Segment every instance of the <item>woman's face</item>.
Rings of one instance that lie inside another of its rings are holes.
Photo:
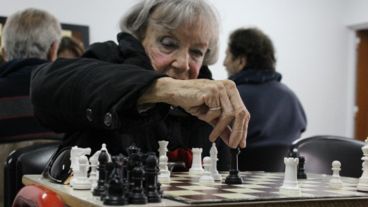
[[[145,37],[142,43],[148,55],[155,70],[176,79],[195,79],[198,77],[200,69],[203,63],[204,57],[208,49],[209,40],[197,27],[185,25],[181,25],[175,30],[168,31],[156,26],[149,24],[147,28]]]

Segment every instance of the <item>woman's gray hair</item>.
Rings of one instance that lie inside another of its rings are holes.
[[[154,25],[158,25],[170,31],[177,29],[181,24],[196,24],[200,21],[202,31],[206,32],[205,36],[209,38],[209,48],[205,55],[203,63],[205,65],[209,65],[213,64],[217,61],[218,57],[219,22],[217,12],[214,7],[204,0],[145,0],[137,4],[130,10],[128,14],[121,19],[120,26],[122,32],[126,32],[131,34],[141,41],[144,39],[146,30],[149,23],[153,21]],[[155,10],[155,17],[153,20],[151,15]]]
[[[32,8],[17,12],[7,18],[3,31],[3,37],[2,41],[6,54],[8,60],[16,59],[33,58],[48,59],[48,52],[53,42],[59,42],[61,38],[61,26],[58,20],[52,15],[45,11]]]

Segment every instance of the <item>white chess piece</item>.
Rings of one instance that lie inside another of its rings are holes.
[[[189,171],[189,175],[194,176],[202,175],[204,171],[202,167],[201,157],[202,149],[203,148],[192,148],[193,157],[192,160],[192,165]]]
[[[339,172],[341,171],[341,162],[336,160],[332,162],[332,170],[333,172],[332,177],[329,182],[329,186],[334,189],[341,189],[343,186]]]
[[[215,180],[213,176],[212,177],[211,168],[211,158],[206,156],[205,158],[204,156],[203,163],[204,169],[205,169],[203,174],[202,175],[199,179],[199,183],[202,185],[213,185],[215,182]]]
[[[90,189],[91,187],[91,183],[88,177],[89,164],[87,156],[84,154],[83,154],[79,157],[78,161],[79,165],[79,170],[75,173],[73,178],[74,180],[74,182],[72,186],[73,189],[80,190]]]
[[[368,137],[365,141],[366,144],[362,147],[363,155],[362,159],[363,161],[362,166],[362,170],[363,172],[360,178],[359,179],[357,187],[357,190],[362,191],[368,191]]]
[[[168,149],[167,150],[168,142],[169,141],[161,140],[159,142],[158,140],[159,147],[158,152],[159,150],[159,171],[160,169],[159,176],[159,181],[162,182],[166,182],[170,181],[170,172],[168,169],[168,159],[167,155]]]
[[[73,186],[75,181],[75,175],[79,173],[80,172],[78,172],[80,168],[79,164],[79,160],[80,156],[84,155],[88,155],[91,153],[91,149],[89,148],[80,148],[76,146],[73,146],[70,153],[71,167],[71,168],[73,172],[73,176],[70,182],[70,185]],[[87,161],[88,163],[88,158]]]
[[[213,177],[216,181],[221,181],[222,179],[222,178],[217,169],[217,165],[218,157],[217,158],[218,152],[216,147],[216,143],[212,143],[212,146],[210,150],[211,167],[211,173]]]
[[[158,179],[160,183],[166,183],[170,182],[170,171],[168,170],[168,166],[167,164],[168,160],[167,156],[163,155],[159,157],[159,172]]]
[[[285,157],[284,159],[285,167],[284,179],[283,184],[280,188],[280,190],[282,193],[293,194],[300,194],[301,192],[301,190],[298,184],[297,175],[297,168],[299,160],[298,158],[289,157]]]
[[[160,141],[158,141],[159,147],[158,152],[159,150],[159,157],[164,156],[168,157],[167,156],[168,148],[167,150],[168,142],[169,141],[162,140]]]
[[[91,156],[89,160],[90,164],[91,170],[90,174],[89,179],[91,183],[91,191],[93,191],[96,186],[97,188],[98,177],[98,173],[97,169],[98,163],[98,156],[95,156],[97,152],[92,156]]]

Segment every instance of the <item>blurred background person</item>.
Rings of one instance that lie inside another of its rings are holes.
[[[1,53],[0,54],[0,64],[4,63],[5,61]]]
[[[0,148],[0,153],[1,161],[0,168],[3,169],[5,161],[9,153],[15,149],[41,142],[45,142],[45,139],[59,139],[60,136],[56,134],[52,131],[41,126],[34,117],[32,106],[29,96],[30,80],[32,70],[39,65],[56,59],[57,50],[61,34],[61,27],[59,21],[52,15],[44,11],[36,9],[27,9],[15,13],[7,18],[3,31],[2,38],[2,53],[6,62],[0,65],[0,139],[1,143]],[[1,191],[3,191],[3,174],[4,170],[1,170],[0,177]],[[1,196],[5,195],[0,191]]]
[[[230,35],[225,59],[223,63],[228,73],[230,79],[235,82],[244,103],[247,107],[251,115],[248,131],[247,146],[275,143],[289,145],[295,140],[299,138],[306,129],[307,123],[307,119],[303,107],[294,92],[281,82],[282,76],[276,71],[275,66],[276,62],[274,46],[270,38],[260,30],[256,28],[241,28],[236,30]]]
[[[57,54],[58,58],[74,58],[81,57],[85,50],[85,49],[82,42],[77,39],[72,37],[64,36],[61,40],[59,46],[59,48]]]

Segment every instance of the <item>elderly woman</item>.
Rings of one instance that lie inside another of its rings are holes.
[[[52,64],[45,65],[33,73],[31,90],[35,114],[43,124],[58,131],[67,133],[62,146],[92,147],[92,152],[101,148],[101,143],[106,143],[110,154],[126,153],[126,148],[134,143],[144,151],[158,151],[158,140],[169,140],[169,150],[180,148],[203,147],[207,155],[210,144],[218,139],[219,151],[221,155],[221,140],[231,148],[239,147],[244,148],[246,144],[247,125],[250,117],[233,82],[228,80],[219,81],[207,80],[212,77],[206,65],[214,64],[217,59],[218,23],[216,15],[212,7],[203,0],[147,0],[136,5],[121,22],[122,32],[117,35],[119,46],[111,41],[93,44],[80,59],[69,60],[61,59]],[[220,155],[220,163],[227,161]]]

